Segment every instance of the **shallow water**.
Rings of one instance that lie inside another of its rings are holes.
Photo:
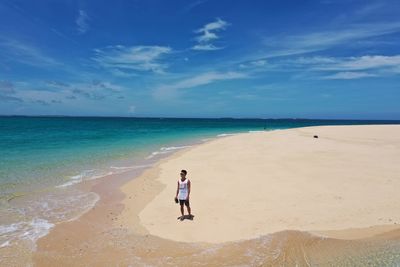
[[[125,229],[113,229],[94,236],[90,240],[85,242],[85,246],[80,246],[73,248],[72,244],[67,244],[63,250],[65,254],[40,254],[36,256],[36,263],[45,266],[49,266],[57,264],[66,264],[70,266],[86,265],[91,266],[400,266],[400,246],[399,231],[391,233],[397,238],[388,238],[384,239],[374,238],[363,240],[339,240],[314,236],[306,232],[294,231],[285,231],[263,236],[259,238],[249,240],[217,244],[180,243],[162,239],[152,236],[139,236],[127,233]],[[68,260],[68,255],[74,257]]]

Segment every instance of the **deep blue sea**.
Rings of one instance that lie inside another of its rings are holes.
[[[77,190],[74,185],[84,181],[136,168],[143,168],[149,165],[152,159],[165,155],[194,144],[210,139],[241,132],[270,130],[319,125],[396,124],[400,124],[400,121],[362,121],[340,120],[262,119],[191,119],[157,118],[64,117],[0,117],[0,214],[0,248],[8,246],[20,241],[33,242],[38,238],[46,234],[51,227],[56,223],[74,218],[94,205],[98,198],[96,194]]]

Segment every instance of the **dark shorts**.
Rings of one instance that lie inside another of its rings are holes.
[[[183,200],[179,199],[179,202],[181,206],[183,205],[190,206],[189,200]]]

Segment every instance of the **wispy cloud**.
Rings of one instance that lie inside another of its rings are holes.
[[[198,0],[194,1],[185,7],[184,7],[183,11],[185,12],[188,12],[193,9],[207,2],[209,0]]]
[[[357,79],[369,77],[374,77],[385,76],[389,74],[396,75],[398,74],[396,70],[400,67],[400,55],[391,56],[375,55],[365,55],[367,56],[345,58],[337,59],[327,64],[319,64],[313,68],[324,71],[339,71],[338,73],[323,77],[326,79]],[[365,72],[366,69],[369,72]]]
[[[43,105],[47,106],[52,105],[60,104],[71,101],[88,100],[100,100],[108,98],[120,99],[123,98],[123,94],[126,90],[126,88],[117,84],[106,81],[94,80],[90,82],[81,82],[69,83],[56,81],[30,82],[20,82],[0,81],[0,101],[15,102],[20,102]]]
[[[163,46],[132,46],[128,47],[120,45],[115,46],[110,46],[103,49],[95,49],[94,51],[96,55],[93,59],[103,67],[107,68],[114,74],[123,76],[123,74],[128,75],[136,71],[144,72],[163,73],[168,66],[167,64],[160,61],[162,57],[172,52],[171,48]]]
[[[383,10],[387,7],[385,3],[383,2],[371,2],[373,3],[368,3],[364,6],[361,7],[356,10],[355,11],[354,15],[357,17],[362,17],[369,16],[369,15],[377,13],[377,11]]]
[[[25,42],[23,42],[10,38],[0,37],[0,49],[2,50],[0,53],[0,58],[4,57],[9,61],[13,62],[17,62],[33,66],[37,66],[41,67],[59,65],[61,64],[54,59],[46,55],[39,49]]]
[[[390,75],[397,75],[400,67],[400,55],[387,56],[381,55],[363,55],[365,56],[351,57],[327,57],[321,56],[305,57],[276,59],[268,64],[268,70],[287,72],[297,72],[318,74],[318,73],[323,75],[323,79],[357,79],[369,77],[378,77]],[[325,74],[335,72],[336,72],[327,76]],[[304,77],[304,75],[300,75],[300,77]],[[313,74],[311,77],[315,77]]]
[[[0,81],[0,94],[11,94],[15,93],[14,86],[14,84],[13,83],[9,81],[3,80],[4,81]]]
[[[268,62],[264,59],[260,59],[260,60],[251,61],[244,63],[239,64],[239,67],[242,68],[246,69],[247,68],[262,67],[266,65],[267,63]]]
[[[23,102],[23,100],[22,99],[15,96],[16,91],[15,91],[13,83],[9,81],[3,80],[4,81],[0,81],[0,102]]]
[[[240,72],[236,72],[230,71],[232,72],[208,72],[200,74],[169,84],[160,86],[156,88],[153,92],[153,96],[158,99],[163,99],[170,98],[175,96],[178,90],[187,89],[209,84],[219,81],[229,80],[240,79],[248,77],[248,75],[244,73]]]
[[[71,86],[69,84],[64,82],[58,81],[52,80],[54,81],[48,81],[45,83],[49,86],[57,88],[62,87],[67,87]]]
[[[325,76],[321,79],[329,79],[344,80],[357,79],[369,77],[376,77],[377,75],[371,73],[361,72],[339,72],[331,75]]]
[[[193,50],[206,51],[210,51],[219,50],[223,48],[221,47],[216,47],[215,45],[211,44],[197,44],[192,47]]]
[[[77,29],[79,34],[83,34],[87,32],[89,29],[90,28],[89,23],[90,18],[84,10],[79,10],[78,17],[77,16],[75,23],[76,21]]]
[[[353,57],[345,59],[333,64],[326,66],[325,69],[331,69],[352,70],[360,70],[380,68],[387,68],[396,67],[400,66],[400,55],[391,56],[375,55],[367,55],[359,57]]]
[[[322,31],[317,31],[297,35],[271,36],[264,39],[265,48],[268,50],[262,57],[268,58],[269,57],[274,57],[296,55],[308,53],[325,50],[341,45],[348,45],[355,41],[395,33],[400,31],[400,22],[392,22],[388,23],[379,23],[369,24],[365,23],[348,25],[342,28]]]
[[[22,102],[24,101],[20,98],[12,96],[6,95],[1,95],[0,93],[0,102]]]
[[[225,21],[220,19],[221,18],[217,18],[216,21],[209,23],[205,25],[201,28],[195,31],[195,33],[199,34],[195,39],[198,43],[191,48],[194,50],[207,50],[205,51],[218,50],[224,48],[215,46],[212,42],[219,38],[219,37],[217,33],[220,31],[225,30],[227,26],[231,25]]]
[[[74,84],[70,86],[72,88],[67,91],[73,94],[76,98],[83,97],[90,100],[101,100],[111,96],[118,96],[124,91],[124,87],[119,85],[108,82],[97,81],[95,80],[90,83]]]
[[[35,89],[19,89],[15,95],[15,97],[16,97],[21,100],[20,102],[36,104],[44,106],[47,106],[52,104],[57,103],[63,99],[65,94],[65,92],[48,91]]]
[[[301,67],[308,66],[314,70],[321,70],[326,71],[333,70],[352,71],[356,70],[379,69],[385,69],[390,70],[391,68],[400,67],[400,55],[387,56],[383,55],[363,55],[365,56],[353,57],[324,57],[320,56],[316,57],[302,57],[295,59],[290,60],[286,60],[280,61],[289,65]]]

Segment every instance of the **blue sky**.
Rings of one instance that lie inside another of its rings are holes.
[[[5,0],[0,2],[0,114],[35,115],[153,116],[172,117],[227,117],[381,119],[400,119],[400,0],[363,1],[351,0],[236,1],[228,0],[193,0],[161,1],[149,0],[79,1],[65,0],[17,1]]]

